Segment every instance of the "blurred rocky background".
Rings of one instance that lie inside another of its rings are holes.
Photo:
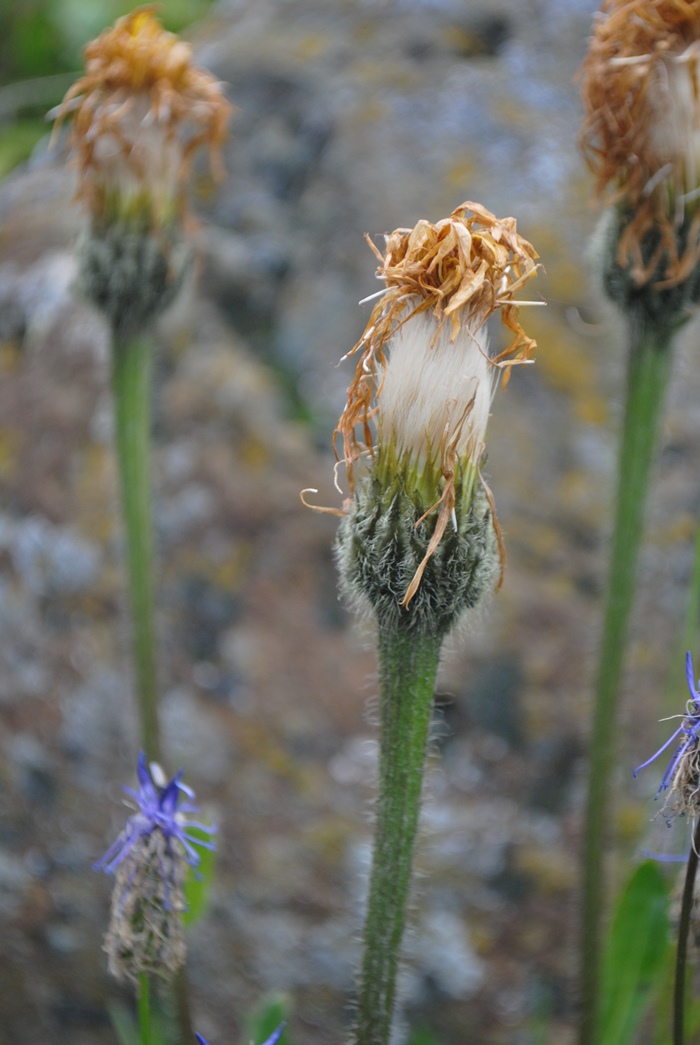
[[[512,214],[541,255],[543,271],[526,293],[549,303],[524,313],[525,327],[541,343],[536,365],[518,370],[494,404],[487,468],[509,554],[504,587],[481,618],[449,642],[441,673],[412,931],[407,944],[403,1014],[417,1041],[451,1045],[565,1045],[573,1040],[577,854],[591,676],[597,640],[624,360],[619,329],[596,295],[588,245],[597,218],[576,140],[580,114],[574,75],[586,48],[594,0],[231,0],[211,6],[162,5],[166,26],[202,15],[190,32],[199,60],[226,82],[237,107],[222,186],[196,176],[198,268],[187,294],[159,325],[153,461],[159,558],[159,614],[168,770],[181,767],[221,829],[219,870],[210,916],[191,934],[189,967],[198,1029],[216,1045],[243,1041],[243,1019],[270,990],[289,995],[295,1045],[339,1045],[348,1027],[370,841],[376,693],[373,636],[338,602],[332,553],[336,520],[303,509],[298,491],[318,486],[318,503],[336,505],[329,440],[353,367],[337,362],[362,333],[369,309],[356,303],[376,290],[374,258],[363,238],[445,216],[464,200],[476,199],[501,216]],[[107,5],[17,3],[0,14],[0,164],[14,168],[0,185],[0,1015],[3,1040],[48,1045],[107,1045],[115,1040],[107,1009],[131,996],[109,981],[101,948],[111,882],[90,870],[124,820],[120,784],[133,782],[136,739],[122,585],[106,329],[74,288],[73,247],[83,221],[63,143],[51,147],[36,114],[59,100],[77,65],[77,46],[123,10]],[[680,631],[700,494],[700,380],[692,328],[676,361],[630,654],[615,830],[619,882],[654,809],[655,774],[632,789],[631,768],[650,754]],[[685,701],[680,662],[674,708]],[[8,44],[22,30],[24,52]]]

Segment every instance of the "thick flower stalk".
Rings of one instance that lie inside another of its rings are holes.
[[[139,790],[124,787],[125,792],[135,801],[135,811],[114,843],[96,863],[93,868],[115,875],[110,924],[105,940],[110,972],[116,977],[138,983],[144,975],[171,979],[184,963],[185,949],[181,914],[185,910],[184,883],[188,865],[196,869],[201,860],[196,847],[215,849],[214,842],[191,833],[192,827],[211,836],[216,829],[189,817],[199,809],[192,802],[195,793],[182,782],[182,771],[178,772],[170,781],[166,781],[158,765],[147,766],[145,754],[141,751],[138,761]]]
[[[605,835],[612,820],[610,784],[614,763],[621,676],[643,527],[644,509],[671,363],[673,334],[691,317],[700,299],[700,95],[699,90],[700,8],[695,0],[605,0],[594,24],[594,35],[582,71],[585,118],[582,135],[584,152],[596,176],[598,191],[610,205],[604,224],[601,284],[626,318],[629,347],[626,403],[620,449],[618,487],[603,631],[600,650],[591,742],[591,760],[585,818],[582,921],[581,1045],[595,1045],[599,1012],[599,976],[603,919]]]
[[[466,203],[437,225],[426,221],[388,235],[377,275],[384,284],[363,337],[351,352],[360,358],[336,432],[351,491],[342,511],[337,553],[343,587],[355,600],[370,607],[377,621],[380,670],[380,759],[375,835],[355,1033],[356,1045],[388,1045],[396,1001],[396,978],[408,902],[434,685],[442,642],[450,628],[494,588],[504,563],[492,497],[481,475],[486,429],[494,389],[501,373],[506,381],[511,366],[529,361],[536,344],[521,328],[514,293],[536,273],[536,252],[517,232],[514,218],[499,219],[478,204]],[[504,351],[490,356],[485,323],[497,311],[512,337]]]

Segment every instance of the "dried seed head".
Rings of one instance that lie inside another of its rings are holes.
[[[629,274],[635,288],[651,282],[657,288],[676,287],[690,276],[700,260],[700,100],[699,77],[700,41],[700,7],[695,0],[605,0],[595,23],[593,39],[581,71],[585,117],[581,141],[590,166],[596,176],[597,187],[622,213],[616,249],[616,264]]]
[[[517,234],[515,218],[499,219],[477,203],[465,202],[447,218],[435,224],[422,220],[412,229],[398,229],[386,238],[386,249],[383,255],[371,245],[380,262],[376,277],[387,286],[374,308],[362,338],[347,355],[359,354],[356,375],[348,391],[348,399],[333,437],[342,436],[344,460],[352,490],[354,464],[365,450],[373,451],[371,420],[382,411],[381,400],[388,345],[398,352],[395,336],[401,328],[423,314],[431,315],[435,323],[433,338],[447,330],[449,343],[458,355],[466,351],[495,309],[500,310],[502,320],[513,336],[507,348],[490,360],[490,365],[504,370],[504,386],[507,382],[509,366],[529,360],[537,343],[526,335],[519,322],[518,305],[513,299],[515,291],[536,274],[536,252],[530,243]],[[432,346],[432,342],[423,348],[427,352]]]
[[[71,87],[55,113],[57,125],[70,116],[71,138],[79,169],[79,193],[96,219],[141,218],[154,225],[166,225],[183,210],[185,182],[193,155],[202,146],[207,146],[214,174],[221,175],[220,153],[232,108],[214,77],[193,65],[190,45],[162,29],[151,6],[139,8],[118,21],[85,47],[86,73]]]
[[[55,113],[57,129],[64,120],[71,118],[71,142],[79,169],[78,196],[87,204],[91,224],[78,250],[81,290],[106,314],[117,339],[135,336],[150,325],[177,296],[191,263],[191,248],[182,228],[185,211],[185,184],[192,158],[200,146],[207,146],[214,174],[221,174],[220,153],[232,107],[222,94],[221,86],[210,74],[194,66],[190,46],[162,28],[150,7],[140,8],[120,20],[85,47],[86,72],[69,90]]]
[[[438,634],[451,627],[460,611],[474,605],[492,585],[502,553],[491,495],[479,472],[493,390],[502,371],[505,383],[511,366],[528,361],[536,345],[521,327],[514,292],[536,273],[536,250],[516,232],[515,218],[499,219],[476,203],[465,203],[437,225],[421,220],[412,230],[400,229],[388,236],[377,275],[385,284],[362,338],[349,354],[359,354],[358,366],[333,441],[342,436],[343,456],[352,495],[339,535],[338,556],[345,587],[370,603],[381,620]],[[498,308],[512,338],[499,355],[489,356],[485,323]]]

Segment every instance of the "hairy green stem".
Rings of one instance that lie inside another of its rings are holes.
[[[119,466],[125,536],[133,654],[142,743],[148,760],[160,761],[160,744],[157,701],[156,648],[154,613],[153,548],[150,491],[150,402],[152,343],[148,335],[124,340],[115,339],[113,346],[113,384],[116,418],[116,441]]]
[[[596,1045],[600,998],[599,983],[605,890],[604,859],[607,826],[611,820],[611,777],[614,765],[621,673],[635,586],[636,570],[643,529],[644,509],[659,428],[659,422],[671,365],[671,335],[666,329],[630,320],[630,351],[628,363],[626,403],[619,458],[619,471],[603,633],[601,642],[590,746],[590,762],[584,836],[581,956],[581,1019],[579,1045]]]
[[[380,742],[379,775],[374,848],[366,919],[355,1036],[356,1045],[388,1045],[395,1003],[397,971],[411,883],[414,846],[419,815],[423,775],[435,680],[442,639],[406,633],[401,628],[379,628],[380,700]]]
[[[673,1017],[673,1045],[684,1045],[685,990],[686,986],[686,970],[688,939],[698,865],[698,846],[700,846],[700,819],[695,827],[691,849],[688,859],[679,923],[675,972]]]
[[[139,1045],[151,1045],[151,1015],[150,980],[146,973],[139,974],[138,993],[139,1042]]]

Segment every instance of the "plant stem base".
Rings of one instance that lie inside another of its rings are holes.
[[[354,1040],[357,1045],[388,1045],[396,999],[396,979],[410,889],[414,846],[419,815],[423,776],[434,687],[442,640],[433,636],[423,636],[393,628],[380,628],[379,643],[381,717],[379,781],[376,815],[375,841],[365,928],[364,948]]]

